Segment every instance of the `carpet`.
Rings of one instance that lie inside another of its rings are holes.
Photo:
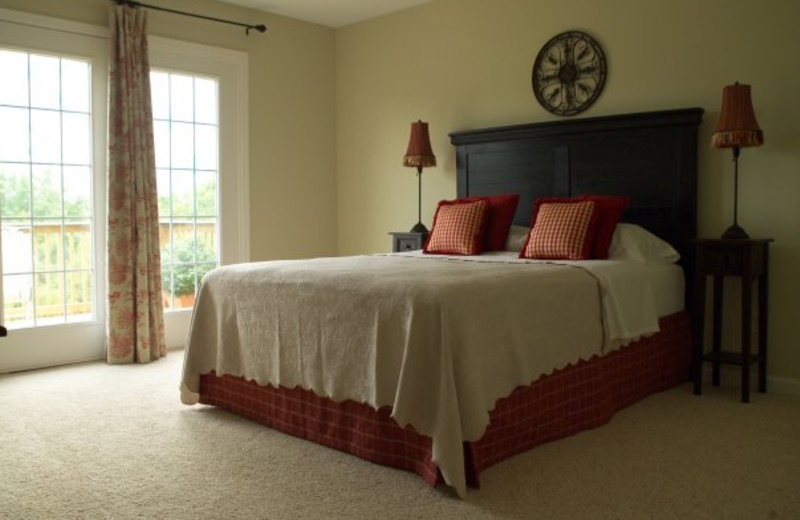
[[[693,396],[689,384],[652,396],[617,414],[608,425],[536,448],[497,465],[482,473],[482,486],[460,501],[447,487],[431,488],[417,475],[377,465],[276,432],[213,407],[180,405],[178,390],[183,352],[171,351],[167,357],[148,365],[108,365],[98,362],[0,376],[0,519],[414,519],[509,519],[800,520],[800,395],[753,394],[751,404],[740,404],[737,380],[716,388],[707,385],[702,396]]]

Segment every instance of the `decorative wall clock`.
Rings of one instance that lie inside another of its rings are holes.
[[[602,48],[590,35],[579,31],[568,31],[557,35],[549,40],[538,53],[533,67],[532,78],[532,85],[535,96],[541,105],[550,112],[559,115],[568,116],[577,114],[589,108],[596,100],[604,87],[606,75],[606,61]]]

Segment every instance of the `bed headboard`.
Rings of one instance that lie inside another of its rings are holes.
[[[520,202],[513,223],[529,226],[534,198],[541,196],[571,196],[584,194],[623,195],[631,197],[631,205],[624,214],[623,221],[639,224],[672,244],[681,254],[684,265],[691,265],[691,241],[696,235],[697,129],[703,113],[701,108],[686,109],[578,119],[454,132],[450,134],[451,142],[457,149],[457,196],[520,193]]]

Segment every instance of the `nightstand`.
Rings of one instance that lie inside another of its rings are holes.
[[[428,236],[428,232],[391,232],[388,234],[392,235],[392,252],[404,252],[422,249]]]
[[[694,394],[700,395],[702,390],[702,368],[704,362],[712,362],[712,383],[719,386],[720,364],[741,365],[741,402],[749,402],[750,392],[750,366],[758,364],[758,392],[766,392],[768,297],[768,247],[772,239],[750,239],[738,240],[716,239],[699,239],[694,242],[695,250],[694,307],[693,342],[694,347],[693,362]],[[722,327],[723,285],[725,275],[741,277],[741,351],[723,350],[721,345]],[[705,335],[706,279],[710,275],[713,281],[712,329],[712,349],[706,353],[703,344]],[[758,294],[757,301],[757,349],[754,353],[751,348],[752,329],[753,285],[757,281]]]

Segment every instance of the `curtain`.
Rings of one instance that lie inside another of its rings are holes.
[[[161,295],[161,269],[154,143],[149,72],[148,44],[146,34],[147,11],[117,4],[110,10],[108,164],[108,279],[107,362],[112,363],[147,363],[166,355],[163,310]]]

